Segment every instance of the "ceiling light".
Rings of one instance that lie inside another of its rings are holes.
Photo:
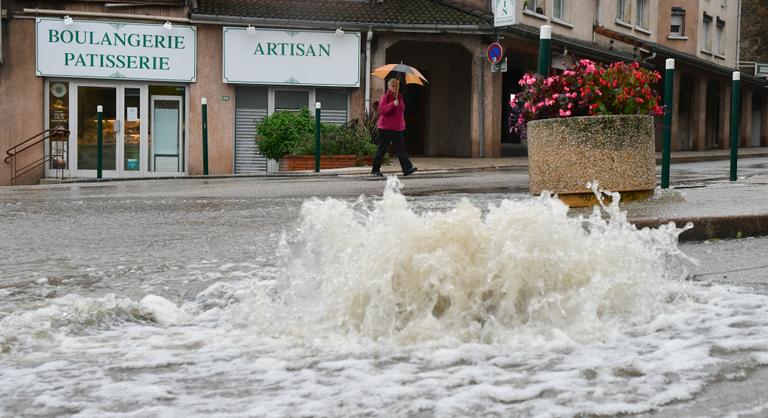
[[[163,27],[167,30],[171,30],[173,29],[173,25],[170,21],[166,21],[163,25]]]
[[[63,17],[63,19],[64,25],[67,26],[71,25],[75,22],[74,21],[69,15],[67,15]]]
[[[251,25],[248,25],[247,29],[246,27],[246,32],[250,35],[254,35],[256,32],[256,28]]]
[[[341,38],[344,34],[345,33],[340,26],[339,28],[337,28],[335,32],[335,36]]]

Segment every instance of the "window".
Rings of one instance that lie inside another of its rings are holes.
[[[715,40],[716,44],[715,50],[713,52],[720,55],[724,55],[724,30],[725,22],[718,17],[716,20],[716,36]]]
[[[648,0],[636,0],[636,8],[635,25],[641,28],[645,29],[649,28],[648,16],[649,12],[648,7]]]
[[[630,23],[631,21],[631,13],[630,0],[617,0],[617,10],[616,19],[623,22]]]
[[[321,118],[321,122],[341,125],[347,122],[348,94],[346,90],[342,89],[323,89],[317,88],[315,101],[321,102],[322,107]]]
[[[670,30],[670,35],[680,37],[684,36],[684,24],[685,10],[681,8],[677,7],[673,7],[672,12]]]
[[[552,17],[561,20],[565,21],[566,20],[565,11],[565,0],[553,0],[553,6]]]
[[[545,0],[524,0],[524,8],[528,11],[538,14],[543,15],[545,14]]]
[[[711,30],[712,22],[712,17],[705,12],[703,16],[702,34],[703,42],[703,50],[707,52],[712,52],[712,28]]]

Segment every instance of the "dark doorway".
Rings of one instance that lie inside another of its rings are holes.
[[[427,135],[427,130],[429,117],[428,112],[428,101],[430,84],[426,83],[424,86],[414,85],[413,84],[405,86],[403,94],[406,105],[405,119],[406,123],[406,128],[405,139],[407,152],[411,155],[425,155],[425,142]],[[420,72],[429,80],[431,79],[431,73],[425,70]]]
[[[522,89],[519,82],[525,72],[520,68],[509,68],[507,72],[503,73],[502,84],[501,107],[502,111],[501,124],[501,156],[522,156],[527,155],[527,150],[518,134],[510,131],[510,125],[509,121],[510,107],[509,103],[511,94],[519,93]]]
[[[687,73],[683,73],[680,79],[680,90],[678,104],[678,121],[679,143],[672,146],[676,150],[692,150],[692,101],[693,81],[695,77]]]
[[[720,100],[720,84],[716,81],[711,81],[707,82],[706,101],[706,118],[705,141],[705,149],[715,149],[720,147]]]
[[[406,146],[409,153],[415,155],[465,157],[471,156],[471,101],[472,97],[471,54],[460,44],[437,42],[415,41],[400,41],[388,48],[386,52],[386,63],[403,63],[417,68],[430,82],[425,86],[411,85],[404,86],[403,94],[406,106]]]

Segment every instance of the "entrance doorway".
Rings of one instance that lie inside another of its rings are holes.
[[[63,165],[66,177],[96,177],[98,165],[98,106],[102,106],[102,175],[107,178],[170,175],[177,175],[185,173],[185,88],[178,86],[150,86],[146,84],[63,81],[52,80],[45,84],[49,91],[47,103],[46,123],[51,128],[70,128],[69,149],[64,162],[46,168],[46,176],[56,176]],[[50,150],[58,144],[47,144]]]

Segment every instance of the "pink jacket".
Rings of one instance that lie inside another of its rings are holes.
[[[388,92],[382,96],[379,102],[378,113],[379,111],[378,127],[379,129],[395,131],[404,131],[405,128],[404,112],[405,108],[402,94],[398,94],[398,105],[394,105],[394,97]]]

